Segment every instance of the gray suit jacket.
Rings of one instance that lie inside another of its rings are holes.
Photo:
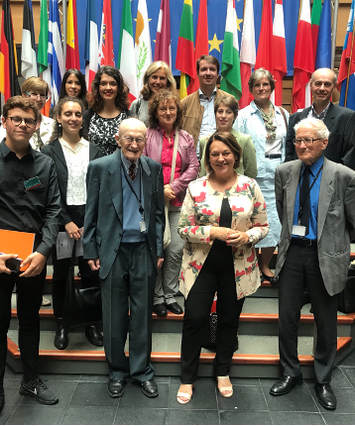
[[[331,161],[325,158],[320,186],[317,223],[317,238],[319,266],[326,289],[329,295],[334,295],[342,291],[346,281],[350,258],[350,234],[355,228],[355,173],[349,168]],[[302,162],[299,159],[279,165],[276,171],[275,178],[275,187],[277,208],[282,227],[275,274],[278,276],[284,264],[290,243],[293,223],[294,207]]]
[[[119,248],[123,233],[123,208],[121,170],[122,165],[121,156],[121,151],[119,150],[112,154],[93,161],[89,164],[87,176],[87,199],[85,215],[83,244],[84,248],[84,259],[100,259],[100,266],[99,275],[101,279],[105,279],[109,273],[114,262]],[[164,210],[163,179],[161,165],[147,157],[141,155],[144,203],[143,201],[144,215],[147,231],[146,237],[154,267],[157,267],[157,257],[163,257],[163,234],[165,221]]]

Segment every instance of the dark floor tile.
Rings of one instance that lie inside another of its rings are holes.
[[[342,414],[337,412],[338,410],[337,411],[332,413],[328,412],[322,414],[326,424],[331,425],[353,425],[355,422],[354,414]]]
[[[333,389],[337,400],[337,406],[336,413],[355,413],[355,396],[354,389],[353,388],[349,389],[338,389],[340,390]],[[312,388],[312,394],[320,411],[323,412],[329,412],[319,404],[315,392]],[[353,414],[353,423],[355,423],[355,417]]]
[[[217,397],[218,409],[223,410],[230,410],[237,409],[241,411],[260,411],[268,409],[265,398],[262,391],[260,386],[234,386],[234,392],[232,398],[225,398],[221,396],[217,389]]]
[[[106,383],[78,383],[70,402],[70,406],[116,406],[118,403],[118,399],[110,397],[107,391],[107,387]]]
[[[316,413],[300,412],[290,412],[270,412],[271,417],[273,425],[321,425],[325,424],[321,414]]]
[[[355,368],[347,367],[341,367],[342,372],[344,372],[344,373],[352,385],[355,386]]]
[[[0,425],[4,425],[15,410],[17,408],[13,405],[9,405],[5,403],[5,405],[1,413],[0,414]]]
[[[355,366],[355,350],[354,350],[343,360],[342,361],[340,365],[341,367],[346,366]]]
[[[98,424],[102,425],[109,424],[113,424],[116,408],[117,407],[99,407],[88,406],[84,407],[71,407],[67,410],[63,419],[61,423],[70,425],[73,424]]]
[[[169,409],[166,419],[166,424],[194,425],[215,425],[219,423],[218,414],[217,410],[211,410],[185,409],[187,410]]]
[[[229,425],[253,425],[272,424],[270,413],[267,411],[261,412],[263,411],[256,411],[242,412],[238,410],[228,410],[220,412],[220,424]]]
[[[11,381],[4,380],[4,384],[5,400],[5,405],[12,406],[13,406],[23,401],[24,397],[19,394],[20,382],[18,383]]]
[[[125,388],[124,395],[120,399],[119,403],[119,407],[134,407],[138,408],[142,407],[151,408],[168,408],[168,398],[169,388],[168,384],[158,384],[159,396],[155,398],[149,398],[144,395],[141,390],[140,386],[134,383],[129,383]]]
[[[59,398],[59,403],[58,401],[57,407],[64,408],[68,406],[71,400],[76,388],[79,384],[76,382],[70,383],[72,382],[58,381],[60,380],[50,381],[44,380],[45,383],[52,392]],[[24,396],[21,403],[24,404],[34,405],[38,405],[38,402],[34,399],[28,396]]]
[[[257,378],[231,378],[231,381],[233,385],[240,386],[254,386],[259,385],[259,379]]]
[[[38,404],[36,405],[30,405],[20,404],[9,418],[6,424],[23,424],[29,425],[36,424],[57,424],[60,420],[64,414],[64,410],[55,406],[47,406]]]
[[[55,380],[71,382],[76,382],[83,381],[82,379],[82,375],[78,374],[41,374],[40,376],[42,380],[44,380],[48,382],[57,381]]]
[[[262,388],[264,392],[267,402],[270,411],[297,411],[318,412],[317,407],[312,398],[309,387],[303,383],[302,385],[298,385],[289,393],[285,395],[279,396],[273,396],[269,394],[270,387],[264,387]]]
[[[177,392],[180,385],[176,383],[170,385],[169,402],[169,408],[196,409],[217,409],[217,401],[215,387],[215,382],[210,379],[208,380],[198,380],[195,384],[193,396],[192,400],[187,404],[179,404],[176,399]]]
[[[119,407],[116,413],[114,424],[135,425],[142,425],[149,424],[153,425],[160,424],[165,424],[165,421],[168,410],[166,409],[156,409],[136,408],[123,408]]]

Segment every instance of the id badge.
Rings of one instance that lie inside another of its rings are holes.
[[[24,186],[26,191],[29,191],[41,185],[41,182],[38,176],[33,176],[35,177],[29,178],[30,179],[24,181]]]
[[[140,232],[142,233],[146,233],[146,231],[147,231],[145,222],[142,218],[142,220],[140,220],[139,224],[140,228]]]
[[[306,234],[306,227],[302,225],[293,225],[292,230],[292,234],[297,236],[304,237]]]

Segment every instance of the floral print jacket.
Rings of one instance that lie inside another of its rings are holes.
[[[180,278],[180,290],[186,299],[207,257],[213,242],[210,238],[210,230],[212,226],[218,226],[221,206],[225,194],[228,198],[232,213],[232,221],[231,228],[237,230],[245,232],[249,235],[251,243],[237,248],[233,248],[236,291],[238,300],[255,292],[260,285],[260,274],[254,245],[267,235],[269,227],[267,220],[266,206],[260,188],[254,179],[238,174],[238,179],[233,187],[224,193],[213,190],[208,181],[208,176],[202,177],[190,183],[182,207],[178,227],[178,233],[186,242],[184,247]]]

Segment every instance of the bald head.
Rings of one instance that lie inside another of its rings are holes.
[[[140,120],[136,118],[129,118],[122,121],[119,127],[119,133],[120,135],[128,130],[138,130],[143,131],[145,136],[147,128],[144,123]]]
[[[316,80],[322,77],[325,77],[330,79],[334,85],[336,85],[337,77],[337,76],[334,70],[327,68],[319,68],[313,72],[311,78],[311,82]]]

